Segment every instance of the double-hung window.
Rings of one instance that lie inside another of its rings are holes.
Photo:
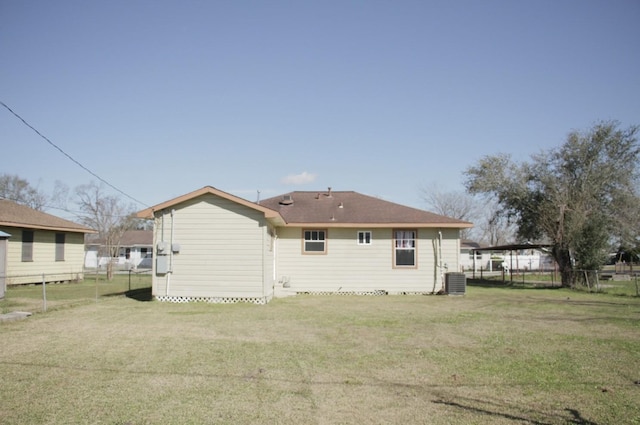
[[[394,267],[411,268],[417,268],[416,246],[417,230],[394,230]]]
[[[34,231],[26,230],[22,230],[22,262],[33,262],[33,253],[34,235]]]
[[[327,231],[323,229],[310,229],[303,231],[303,253],[312,254],[324,254],[327,252],[326,239],[327,235]]]
[[[65,234],[63,233],[56,233],[55,236],[55,261],[64,261],[65,259]]]

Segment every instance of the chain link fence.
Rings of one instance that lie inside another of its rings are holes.
[[[10,282],[15,281],[29,281],[29,284],[5,284],[4,296],[0,298],[0,314],[18,311],[37,313],[89,303],[96,303],[109,297],[124,296],[140,300],[147,300],[151,298],[151,270],[146,269],[118,271],[111,280],[107,280],[106,271],[96,270],[87,270],[83,273],[83,277],[75,273],[71,274],[58,273],[54,274],[8,275],[0,277],[0,281]]]

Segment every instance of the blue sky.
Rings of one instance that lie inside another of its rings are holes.
[[[463,171],[487,154],[508,153],[521,160],[561,144],[570,130],[590,128],[597,120],[619,120],[623,127],[640,123],[640,2],[636,0],[330,1],[168,1],[0,0],[0,100],[84,166],[145,205],[153,205],[208,185],[255,201],[259,189],[262,199],[295,190],[351,190],[424,209],[421,187],[436,185],[442,191],[462,191]],[[45,192],[52,192],[56,180],[72,188],[97,180],[56,150],[4,108],[0,107],[1,173],[17,174]]]

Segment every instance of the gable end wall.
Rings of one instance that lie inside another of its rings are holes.
[[[173,219],[170,210],[156,212],[154,231],[154,248],[160,242],[179,244],[180,251],[167,257],[172,273],[157,274],[157,264],[154,263],[153,284],[153,294],[156,298],[169,297],[176,299],[205,299],[209,298],[236,299],[270,299],[273,291],[272,251],[268,227],[263,213],[211,194],[207,194],[180,204],[174,208]],[[157,248],[154,253],[154,262],[158,260]]]

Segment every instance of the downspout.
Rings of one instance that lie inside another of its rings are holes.
[[[265,248],[266,250],[265,243],[265,233],[268,232],[268,224],[267,227],[267,231],[261,231],[261,263],[260,270],[261,278],[260,278],[262,298],[266,303],[265,280]],[[256,203],[259,202],[259,197],[258,200]]]
[[[442,254],[442,233],[439,229],[438,231],[438,235],[437,260],[438,267],[440,274],[440,281],[442,289],[444,289],[443,278]],[[435,293],[436,285],[436,279],[434,279],[434,284],[433,288],[432,293]]]
[[[170,286],[171,276],[173,272],[173,249],[174,227],[174,217],[175,209],[172,209],[170,213],[171,215],[170,232],[169,255],[169,265],[167,275],[166,296],[169,296],[169,290]]]
[[[169,272],[172,273],[173,271],[173,253],[174,231],[174,217],[175,209],[171,209],[171,220],[170,237],[169,256],[170,254],[169,261]]]
[[[160,242],[164,243],[165,237],[165,210],[163,210],[162,209],[160,218],[161,222]],[[156,237],[156,243],[154,257],[155,261],[158,261],[160,256],[158,247],[159,243]],[[169,280],[167,277],[165,288],[165,295],[168,296],[169,288]],[[157,265],[156,263],[156,268],[157,269]]]
[[[277,245],[278,237],[277,233],[277,229],[274,225],[273,232],[273,269],[272,273],[273,275],[272,285],[274,293],[275,295],[275,288],[277,277],[277,256],[278,252]]]

